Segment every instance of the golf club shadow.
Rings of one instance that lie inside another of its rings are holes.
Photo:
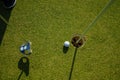
[[[1,15],[8,23],[9,21],[10,15],[13,8],[11,9],[6,9],[4,6],[3,0],[0,0],[0,46],[1,44],[3,39],[7,26],[7,24],[1,19]]]
[[[79,48],[75,48],[75,50],[72,62],[71,69],[69,75],[69,79],[67,80],[71,80],[72,75],[74,67],[74,64],[76,56],[77,50]]]
[[[20,80],[21,77],[24,72],[27,77],[29,74],[29,59],[27,57],[23,57],[21,58],[20,59],[18,63],[18,67],[21,71],[21,72],[17,80]]]
[[[68,52],[69,48],[70,47],[67,47],[63,46],[63,53],[66,54]]]

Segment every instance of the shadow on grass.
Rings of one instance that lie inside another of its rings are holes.
[[[21,80],[20,79],[23,73],[24,72],[27,77],[29,74],[29,59],[27,57],[23,57],[19,60],[18,65],[18,67],[21,71],[20,75],[19,75],[17,80]]]
[[[65,53],[65,55],[68,51],[69,47],[67,47],[63,46],[63,53]]]
[[[75,48],[75,50],[72,62],[71,69],[69,75],[69,80],[71,80],[72,74],[74,67],[75,57],[76,59],[77,48]]]
[[[0,0],[0,16],[2,16],[8,23],[9,21],[10,15],[13,8],[11,9],[6,9],[4,6],[3,0]],[[3,39],[7,26],[7,25],[0,17],[0,46],[1,44]]]

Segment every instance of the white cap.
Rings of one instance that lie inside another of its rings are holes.
[[[23,51],[24,49],[22,45],[20,48],[20,51]]]

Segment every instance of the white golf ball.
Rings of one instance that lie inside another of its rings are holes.
[[[69,41],[65,41],[64,44],[65,47],[69,47],[70,46],[70,42]]]

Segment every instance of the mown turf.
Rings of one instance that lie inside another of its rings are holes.
[[[22,75],[19,80],[68,80],[70,72],[72,61],[74,54],[75,48],[71,45],[67,53],[65,55],[63,52],[63,44],[65,40],[70,41],[73,35],[82,33],[85,29],[96,16],[109,0],[28,0],[17,0],[17,3],[13,10],[11,11],[9,20],[9,24],[6,29],[2,43],[0,47],[0,80],[17,80],[21,72],[18,68],[18,63],[20,59],[23,55],[19,51],[19,46],[25,42],[25,40],[30,40],[32,43],[32,47],[33,53],[28,57],[30,62],[29,75],[26,77],[24,73]],[[86,45],[82,48],[78,48],[75,61],[73,72],[71,80],[119,80],[120,76],[120,53],[120,39],[119,35],[120,27],[119,25],[120,21],[120,0],[115,0],[113,4],[109,7],[105,13],[98,21],[92,29],[86,34],[87,40]]]

